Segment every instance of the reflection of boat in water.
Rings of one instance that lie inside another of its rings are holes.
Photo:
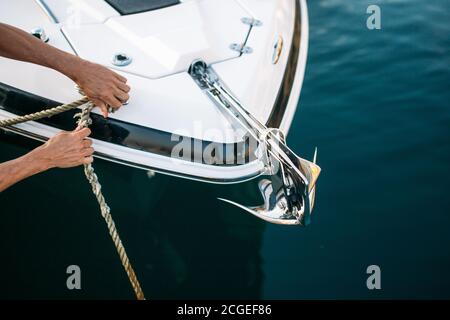
[[[20,0],[0,5],[0,20],[33,33],[51,45],[114,69],[128,78],[133,91],[129,105],[105,120],[97,114],[93,114],[92,135],[97,157],[122,164],[202,181],[218,183],[238,183],[264,175],[259,185],[265,201],[261,207],[249,208],[230,202],[267,221],[284,224],[306,224],[314,203],[315,185],[320,169],[313,163],[297,157],[285,144],[284,137],[289,128],[297,106],[306,63],[308,39],[308,20],[305,0],[188,0],[141,1],[93,0]],[[54,71],[38,66],[0,58],[0,119],[36,112],[44,108],[80,98],[70,81]],[[7,129],[31,138],[44,141],[61,129],[70,130],[74,128],[73,111],[39,121],[18,125]]]

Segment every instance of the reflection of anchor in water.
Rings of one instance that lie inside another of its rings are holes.
[[[312,162],[299,158],[285,143],[285,138],[281,130],[268,128],[247,111],[233,95],[226,88],[212,68],[208,67],[204,61],[195,61],[192,65],[190,71],[191,75],[197,83],[217,105],[221,107],[243,126],[258,143],[257,156],[265,165],[264,174],[269,177],[259,182],[259,188],[264,200],[264,204],[256,207],[248,207],[226,199],[221,200],[234,205],[268,222],[287,225],[307,225],[314,205],[316,186],[316,182],[321,171],[320,167],[316,165],[317,149]]]

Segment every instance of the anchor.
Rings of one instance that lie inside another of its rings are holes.
[[[213,69],[201,60],[196,60],[191,65],[189,73],[199,86],[213,101],[235,119],[258,143],[258,147],[254,154],[264,163],[263,178],[258,184],[264,203],[258,206],[251,207],[243,205],[227,199],[219,198],[219,200],[226,202],[244,210],[259,218],[271,223],[285,225],[300,225],[305,226],[309,224],[312,211],[314,207],[317,180],[322,169],[317,165],[317,147],[312,161],[305,160],[295,154],[286,144],[285,137],[282,131],[276,128],[268,128],[249,112],[248,112],[220,79]]]

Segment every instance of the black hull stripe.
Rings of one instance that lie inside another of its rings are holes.
[[[90,127],[92,131],[91,138],[102,141],[138,150],[160,155],[170,157],[173,149],[183,139],[190,139],[191,145],[191,155],[182,155],[184,160],[193,161],[198,161],[204,164],[224,166],[234,166],[249,162],[249,153],[247,141],[230,144],[222,144],[214,143],[225,154],[226,150],[234,150],[234,160],[230,160],[225,164],[221,162],[225,161],[215,162],[214,157],[206,158],[203,157],[205,148],[214,142],[201,140],[180,136],[179,140],[173,141],[171,133],[126,122],[111,118],[106,119],[99,115],[93,113],[91,116],[93,121]],[[0,109],[18,115],[24,115],[60,105],[58,102],[35,95],[18,89],[2,83],[0,83]],[[37,122],[62,130],[69,131],[74,130],[76,126],[76,122],[74,117],[78,110],[71,110],[48,118],[42,119]],[[245,159],[243,161],[241,154],[244,154]],[[201,148],[197,148],[193,146],[201,146]]]

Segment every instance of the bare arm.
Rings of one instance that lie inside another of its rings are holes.
[[[47,170],[47,166],[44,162],[39,160],[39,157],[36,153],[37,149],[26,155],[11,161],[4,163],[0,163],[0,193],[6,189],[16,183],[22,180],[31,176]]]
[[[12,59],[38,64],[58,71],[70,78],[80,86],[88,97],[102,110],[104,116],[108,117],[108,105],[116,109],[121,107],[124,102],[128,101],[130,88],[126,83],[127,79],[112,71],[100,65],[86,61],[74,55],[65,52],[45,43],[33,36],[15,27],[5,24],[0,23],[0,55]]]
[[[0,163],[0,192],[20,181],[31,176],[55,167],[64,168],[73,167],[78,165],[91,163],[93,160],[92,155],[94,151],[92,147],[92,140],[86,139],[91,130],[87,129],[77,130],[73,132],[62,132],[51,138],[48,142],[25,155],[17,159],[4,163]]]

